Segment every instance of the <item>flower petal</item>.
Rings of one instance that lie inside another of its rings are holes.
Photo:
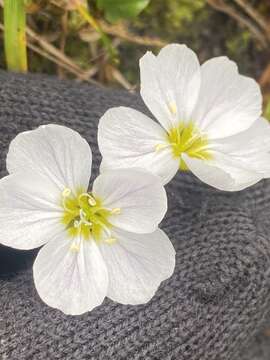
[[[109,220],[111,224],[122,229],[137,233],[149,233],[155,231],[165,214],[167,209],[167,199],[165,190],[158,177],[144,171],[132,169],[119,169],[102,173],[94,182],[93,187],[93,195],[101,200],[104,207],[112,209],[117,208],[121,208],[121,214],[110,216]]]
[[[270,153],[268,152],[261,152],[253,155],[249,157],[245,160],[245,162],[249,168],[256,172],[262,176],[262,178],[270,178]]]
[[[239,191],[256,183],[262,179],[263,175],[258,173],[252,169],[249,169],[248,164],[245,163],[220,153],[215,153],[214,155],[215,161],[205,161],[194,158],[192,158],[185,154],[182,155],[183,159],[188,167],[199,179],[208,184],[220,190],[227,191]]]
[[[40,296],[43,301],[50,306],[59,309],[66,314],[78,315],[91,310],[95,307],[101,304],[107,293],[108,283],[108,276],[107,269],[100,252],[95,242],[91,240],[76,239],[77,243],[80,244],[78,252],[71,249],[71,240],[62,236],[56,238],[44,246],[38,254],[33,267],[35,285]]]
[[[244,130],[251,126],[254,121],[260,116],[262,109],[262,97],[260,89],[258,85],[253,79],[240,75],[238,72],[236,64],[225,57],[216,57],[204,63],[201,68],[201,76],[202,76],[200,93],[197,104],[191,118],[197,123],[199,128],[206,133],[211,138],[220,138],[232,135]]]
[[[214,150],[239,156],[247,157],[253,154],[270,151],[270,123],[265,119],[261,117],[256,120],[251,126],[251,127],[244,131],[229,137],[214,140],[211,142],[211,146]]]
[[[12,174],[0,180],[0,243],[12,247],[20,249],[29,249],[38,247],[51,240],[54,236],[63,231],[63,226],[61,222],[62,209],[60,205],[60,200],[59,191],[55,184],[49,179],[38,174],[24,171]]]
[[[141,95],[144,101],[150,110],[166,130],[168,130],[176,125],[179,120],[190,120],[190,116],[198,97],[200,85],[200,65],[196,54],[190,49],[184,45],[172,44],[164,47],[156,57],[151,52],[147,52],[140,60],[141,86]]]
[[[237,167],[257,173],[264,177],[269,177],[270,171],[270,124],[265,118],[258,118],[250,128],[238,134],[228,137],[211,141],[211,149],[216,153],[215,157],[221,159],[222,162],[228,163],[228,158],[234,161]]]
[[[167,144],[167,133],[163,130],[161,126],[143,114],[133,109],[124,107],[119,107],[110,109],[104,114],[99,123],[98,134],[98,142],[100,151],[103,157],[103,161],[101,171],[120,168],[140,168],[148,170],[162,178],[163,183],[168,183],[178,170],[179,161],[172,156],[172,150],[168,147],[157,152],[156,147],[161,144]]]
[[[7,158],[7,168],[10,173],[23,169],[27,167],[48,177],[54,181],[62,191],[66,186],[73,190],[80,187],[87,189],[91,173],[91,169],[92,155],[91,150],[87,142],[75,131],[63,126],[51,124],[42,126],[34,130],[21,133],[11,142]]]
[[[145,303],[151,299],[154,295],[161,282],[171,276],[174,270],[175,264],[175,251],[168,237],[160,228],[151,234],[135,234],[120,230],[115,231],[114,236],[118,241],[110,246],[104,242],[100,242],[100,249],[108,267],[109,279],[108,296],[113,300],[123,304],[138,304]]]

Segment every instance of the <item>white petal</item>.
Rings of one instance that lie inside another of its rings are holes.
[[[167,207],[167,199],[165,190],[159,178],[149,173],[140,170],[130,169],[121,169],[117,170],[113,170],[102,173],[94,182],[93,187],[93,193],[95,197],[100,198],[104,207],[112,209],[117,208],[121,208],[121,213],[118,215],[111,216],[109,220],[113,225],[125,230],[137,233],[147,233],[152,232],[156,229],[166,213]]]
[[[211,142],[211,149],[217,153],[218,158],[221,158],[222,163],[224,161],[221,156],[228,162],[226,159],[230,158],[238,164],[238,167],[261,174],[264,177],[269,177],[270,171],[270,124],[265,118],[258,118],[255,122],[249,129],[233,136],[221,139],[217,139]]]
[[[118,230],[113,235],[118,241],[111,245],[101,242],[100,248],[108,268],[109,280],[108,296],[113,300],[123,304],[138,304],[145,303],[151,299],[154,295],[161,282],[171,276],[174,270],[175,264],[175,251],[170,241],[165,233],[158,229],[153,233],[140,235]]]
[[[249,167],[254,171],[261,175],[264,178],[270,178],[270,153],[262,152],[255,154],[246,159],[245,163],[247,164],[247,167]]]
[[[179,120],[190,120],[190,116],[198,97],[200,85],[200,67],[199,62],[195,53],[184,45],[171,44],[163,48],[156,58],[151,52],[147,52],[140,60],[141,88],[141,95],[144,101],[150,110],[166,130],[168,130],[177,124]]]
[[[247,164],[238,159],[238,161],[223,154],[219,153],[214,153],[215,161],[207,161],[201,160],[194,158],[189,157],[188,155],[184,154],[182,156],[189,169],[201,180],[206,183],[220,190],[229,191],[238,191],[250,186],[256,183],[264,177],[252,169],[249,169]]]
[[[218,57],[210,60],[204,63],[201,68],[201,87],[198,102],[193,113],[192,118],[198,125],[200,129],[206,132],[210,138],[220,138],[232,135],[244,130],[251,126],[254,121],[260,116],[262,109],[262,98],[259,86],[253,79],[239,75],[236,64],[225,57]]]
[[[59,191],[55,184],[47,178],[35,173],[19,172],[10,175],[0,180],[0,243],[12,247],[20,249],[29,249],[38,247],[52,239],[54,236],[63,231],[63,226],[61,223],[62,209],[60,205],[60,200]]]
[[[228,137],[212,141],[211,147],[218,151],[225,153],[229,153],[234,155],[246,157],[257,153],[270,151],[270,122],[263,118],[258,118],[251,127],[244,131],[235,135]]]
[[[35,261],[33,269],[35,285],[40,296],[43,301],[50,306],[58,309],[67,314],[78,315],[91,310],[95,307],[101,304],[107,293],[108,283],[108,276],[107,269],[100,252],[95,242],[90,240],[76,239],[77,243],[80,244],[79,251],[75,251],[71,249],[71,240],[64,237],[58,237],[44,246],[40,251]]]
[[[34,130],[21,133],[11,142],[7,158],[7,168],[10,173],[23,169],[27,167],[48,177],[54,181],[60,189],[67,187],[73,190],[79,187],[87,189],[91,173],[91,167],[92,157],[91,150],[87,142],[75,131],[63,126],[51,124],[42,126]]]
[[[98,134],[98,142],[100,151],[103,157],[102,171],[110,169],[125,168],[141,168],[151,172],[161,177],[164,184],[170,181],[178,169],[179,161],[173,157],[170,147],[157,151],[156,146],[160,144],[167,144],[167,134],[161,126],[143,114],[131,108],[119,107],[110,109],[104,114],[99,123]]]

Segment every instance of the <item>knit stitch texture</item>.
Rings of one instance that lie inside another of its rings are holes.
[[[202,183],[189,173],[179,173],[167,187],[169,210],[162,226],[171,239],[176,250],[176,267],[174,275],[163,283],[152,300],[148,304],[137,306],[124,306],[106,299],[103,304],[91,312],[77,317],[67,316],[57,310],[48,307],[41,301],[34,287],[31,266],[37,251],[24,252],[0,247],[0,359],[17,360],[45,359],[86,360],[174,360],[270,360],[270,338],[264,329],[260,336],[258,332],[266,326],[270,310],[270,181],[263,181],[249,189],[236,193],[227,193],[216,190]],[[35,128],[41,124],[56,123],[71,127],[88,140],[93,152],[93,177],[97,176],[100,157],[96,141],[98,120],[108,107],[126,105],[147,112],[138,95],[116,90],[108,90],[40,76],[0,73],[0,176],[6,175],[5,159],[9,143],[19,132]]]

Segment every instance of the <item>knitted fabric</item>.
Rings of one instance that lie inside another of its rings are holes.
[[[258,334],[256,336],[249,347],[245,349],[244,353],[243,354],[239,359],[240,360],[269,360],[270,358],[270,337],[269,328],[268,330]]]
[[[35,290],[31,266],[37,251],[26,252],[0,247],[0,358],[9,360],[56,359],[127,360],[131,359],[180,360],[270,360],[270,339],[265,331],[259,337],[258,332],[265,326],[270,310],[270,181],[263,181],[249,189],[235,193],[227,193],[216,190],[202,183],[189,173],[179,173],[167,187],[169,207],[167,215],[161,226],[169,236],[176,250],[176,267],[173,276],[162,283],[153,299],[147,304],[136,306],[125,306],[106,299],[103,304],[92,311],[77,317],[67,316],[43,303]],[[100,159],[96,140],[98,120],[107,108],[120,105],[131,106],[147,113],[138,95],[131,95],[124,91],[110,90],[39,76],[28,76],[0,73],[0,176],[6,175],[5,160],[9,142],[19,132],[35,128],[41,124],[56,123],[68,126],[78,131],[91,145],[94,162],[93,176],[97,176]]]

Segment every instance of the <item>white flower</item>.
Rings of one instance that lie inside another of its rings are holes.
[[[89,145],[78,133],[65,127],[54,125],[46,125],[34,130],[19,134],[11,143],[7,159],[7,167],[10,174],[0,181],[0,242],[8,246],[20,249],[30,249],[44,245],[39,252],[34,264],[34,279],[37,290],[44,302],[69,314],[80,314],[90,310],[102,303],[105,296],[124,304],[137,304],[147,302],[154,294],[161,282],[172,275],[175,264],[175,251],[167,236],[157,227],[167,210],[167,200],[165,191],[158,177],[139,170],[117,170],[102,174],[93,183],[92,192],[87,191],[91,172],[92,155]]]
[[[257,182],[270,174],[270,125],[261,117],[262,99],[259,87],[255,81],[238,73],[236,64],[225,57],[219,57],[206,61],[201,67],[194,52],[184,45],[171,44],[163,48],[156,57],[149,51],[140,59],[141,82],[141,95],[145,103],[156,118],[159,124],[138,111],[123,107],[113,108],[107,111],[100,121],[98,135],[99,147],[103,157],[102,169],[128,167],[144,168],[160,176],[164,184],[170,181],[179,169],[190,170],[203,181],[219,189],[230,191],[240,190]]]

